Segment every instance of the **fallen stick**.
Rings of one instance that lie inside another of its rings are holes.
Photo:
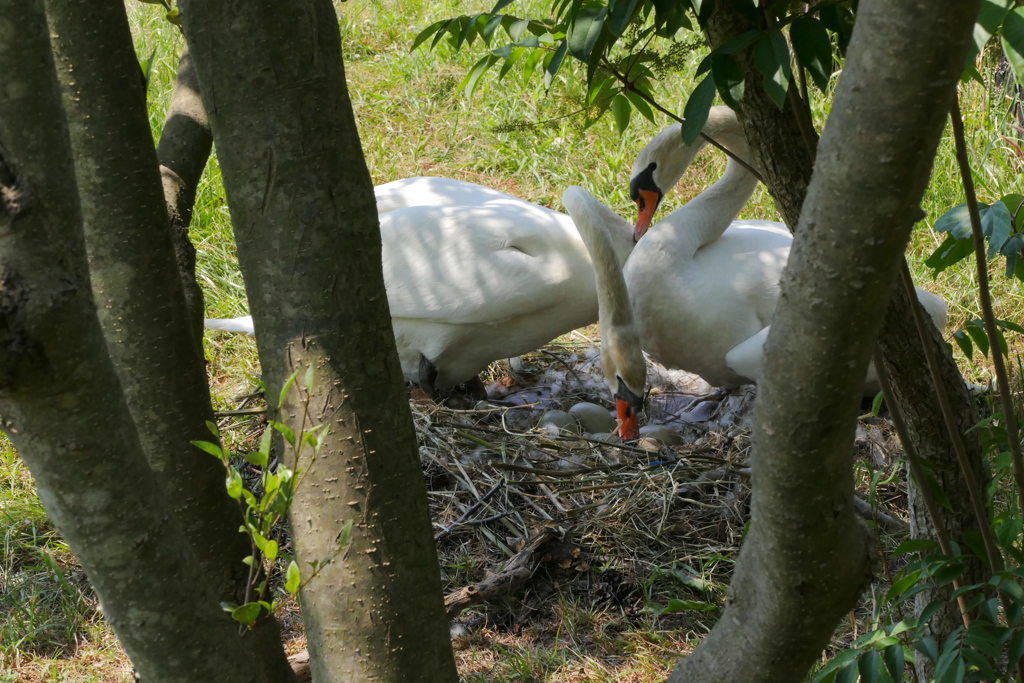
[[[560,536],[561,532],[557,527],[547,526],[538,532],[512,557],[508,560],[500,571],[478,583],[461,588],[449,594],[445,599],[445,608],[450,621],[468,607],[490,600],[510,592],[513,588],[526,582],[532,575],[536,565],[541,556],[540,552],[546,545]],[[298,683],[310,683],[312,679],[308,650],[304,650],[288,658]]]
[[[515,587],[524,583],[531,577],[540,558],[539,551],[549,543],[559,537],[561,533],[557,527],[549,526],[542,529],[529,540],[520,551],[506,562],[500,571],[477,583],[460,588],[445,596],[445,607],[449,620],[453,619],[464,610],[470,606],[491,600],[507,593]]]

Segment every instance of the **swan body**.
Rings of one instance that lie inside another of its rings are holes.
[[[479,202],[474,204],[399,205],[413,199],[411,193],[383,192],[390,208],[380,214],[384,278],[398,353],[405,377],[422,385],[426,373],[432,386],[451,386],[471,380],[492,361],[533,351],[557,336],[598,320],[595,272],[585,245],[568,215],[494,191],[464,195],[460,192],[477,186],[447,179],[409,179],[398,186],[456,190],[455,194],[419,194],[421,200]],[[633,249],[632,229],[628,226],[608,235],[619,266]],[[251,317],[229,320],[206,319],[206,327],[253,333]]]
[[[423,176],[403,179],[379,185],[374,187],[378,214],[382,214],[399,209],[420,206],[480,206],[495,201],[506,201],[519,202],[533,206],[538,205],[488,187],[464,181],[442,177],[432,177]]]
[[[703,143],[683,146],[678,124],[656,137],[638,157],[630,192],[636,191],[640,213],[636,231],[641,237],[622,271],[641,346],[664,365],[696,373],[711,385],[728,388],[756,382],[762,374],[763,346],[779,293],[779,283],[790,252],[792,237],[782,222],[735,220],[758,182],[745,168],[730,159],[725,175],[710,188],[648,230],[644,225],[644,213],[652,213],[663,193],[662,184],[674,185]],[[576,224],[596,222],[611,234],[628,229],[628,224],[581,189],[565,204]],[[750,153],[735,114],[726,107],[714,107],[704,130],[742,159]],[[945,301],[920,289],[918,294],[938,327],[945,326]],[[612,268],[613,264],[595,261],[595,265]]]

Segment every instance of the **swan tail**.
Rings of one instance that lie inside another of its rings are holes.
[[[230,319],[204,319],[204,326],[209,329],[253,335],[254,331],[253,321],[251,315]]]

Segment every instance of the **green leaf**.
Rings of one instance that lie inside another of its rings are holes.
[[[920,571],[916,571],[908,574],[895,581],[886,594],[885,598],[885,602],[891,602],[902,595],[918,581],[920,577]]]
[[[1018,627],[1011,638],[1007,653],[1008,661],[1008,669],[1011,670],[1015,669],[1016,665],[1024,656],[1024,630]]]
[[[884,401],[884,396],[883,392],[879,391],[874,398],[872,402],[871,415],[877,417],[879,414]]]
[[[904,657],[903,646],[899,643],[895,643],[885,648],[884,653],[884,659],[886,667],[894,683],[901,683],[904,672]]]
[[[507,27],[507,31],[510,37],[513,41],[518,41],[523,35],[529,27],[529,21],[524,19],[525,20],[515,20]]]
[[[514,0],[498,0],[498,1],[489,14],[496,14],[514,2]]]
[[[655,24],[658,36],[671,39],[682,28],[693,31],[693,26],[686,14],[686,4],[677,0],[652,0],[655,7]]]
[[[960,683],[963,679],[965,668],[963,660],[959,655],[958,649],[951,649],[943,654],[936,664],[935,673],[935,677],[936,683]]]
[[[507,73],[519,60],[526,51],[527,49],[523,47],[509,45],[510,53],[503,64],[499,72],[498,77],[499,80],[503,79]]]
[[[775,29],[765,33],[761,40],[754,45],[754,63],[758,70],[762,74],[764,87],[769,96],[779,109],[783,108],[792,74],[791,69],[789,48],[781,29]]]
[[[430,36],[434,36],[434,42],[429,46],[432,50],[437,43],[444,34],[444,30],[448,25],[452,23],[452,19],[441,19],[440,22],[435,22],[419,33],[419,34],[413,42],[413,46],[408,50],[411,52],[424,43]]]
[[[1018,7],[1005,16],[1002,26],[1002,44],[1004,52],[1018,83],[1024,83],[1024,7]]]
[[[460,88],[464,90],[467,98],[471,98],[479,79],[487,69],[488,69],[499,59],[493,55],[489,54],[480,59],[469,72],[460,85]]]
[[[636,110],[645,118],[652,123],[656,123],[653,111],[642,95],[634,91],[624,91],[625,95]]]
[[[265,556],[270,562],[274,562],[278,555],[279,548],[277,542],[273,540],[269,540],[263,550]]]
[[[982,323],[980,320],[974,320],[966,323],[964,329],[982,353],[983,355],[987,356],[989,352],[990,341]]]
[[[501,25],[502,17],[498,15],[493,15],[488,18],[481,14],[481,18],[484,22],[483,27],[481,28],[478,20],[478,30],[485,44],[489,46],[494,34],[499,26]]]
[[[555,75],[561,67],[568,50],[568,42],[564,39],[555,51],[546,65],[545,74],[545,87],[549,89]]]
[[[545,50],[534,49],[531,53],[524,64],[523,75],[523,82],[525,83],[529,81],[540,61],[545,57]]]
[[[259,452],[267,457],[268,462],[272,446],[273,430],[269,428],[264,430],[260,440]]]
[[[921,624],[927,624],[936,613],[945,606],[945,601],[941,600],[934,600],[927,605],[921,612],[918,618],[918,622]]]
[[[836,683],[854,683],[857,681],[859,674],[858,662],[852,661],[840,668],[836,677]]]
[[[625,131],[628,126],[631,115],[631,106],[629,101],[621,92],[612,99],[611,108],[615,121],[617,130],[620,134]]]
[[[627,27],[632,19],[638,4],[638,0],[609,0],[608,11],[608,26],[611,33],[616,37],[621,37]]]
[[[712,55],[712,66],[711,71],[717,89],[725,104],[735,110],[740,110],[744,92],[744,73],[732,55],[724,54],[722,55]]]
[[[841,667],[849,663],[853,663],[856,666],[855,660],[858,653],[856,650],[844,650],[826,664],[818,672],[813,683],[820,683],[829,679],[831,673],[834,680],[834,672]]]
[[[274,430],[278,431],[293,448],[297,445],[295,432],[286,424],[271,420],[270,424]]]
[[[352,521],[348,521],[338,535],[338,546],[339,550],[345,548],[350,544],[351,540],[353,525]]]
[[[468,44],[472,43],[476,33],[476,22],[480,15],[470,17],[463,17],[461,23],[461,28],[454,47],[456,51],[460,50],[464,43]]]
[[[995,319],[996,324],[1000,327],[1016,332],[1020,333],[1024,333],[1024,327],[1014,322],[1000,319]]]
[[[848,8],[835,4],[827,4],[819,10],[819,17],[826,28],[836,34],[839,51],[841,55],[845,54],[852,32],[854,20],[853,14]]]
[[[682,125],[682,136],[684,144],[693,145],[706,124],[709,112],[714,100],[716,92],[714,77],[709,73],[692,92],[684,108],[684,121]]]
[[[251,464],[260,467],[265,467],[268,465],[269,459],[267,454],[259,451],[252,451],[244,454],[245,460]]]
[[[1000,198],[1000,201],[1007,207],[1008,211],[1012,214],[1017,212],[1022,203],[1024,203],[1024,194],[1014,193],[1010,193]]]
[[[812,16],[805,16],[794,21],[790,28],[790,36],[793,46],[802,66],[807,70],[815,84],[822,92],[826,92],[833,70],[832,43],[823,22]]]
[[[926,266],[933,269],[936,274],[944,270],[974,253],[973,237],[957,238],[949,235],[943,242],[925,261]]]
[[[265,475],[264,480],[265,494],[272,494],[279,489],[280,479],[277,475],[267,472]]]
[[[280,393],[276,407],[279,413],[287,396],[298,375],[299,370],[297,368],[287,379]]]
[[[237,500],[241,497],[241,493],[243,489],[243,482],[241,477],[237,471],[233,468],[229,468],[226,482],[227,494],[233,499]]]
[[[937,550],[940,546],[936,541],[929,539],[912,539],[901,544],[897,547],[893,554],[903,554],[917,552]]]
[[[965,67],[973,62],[975,58],[984,48],[993,34],[997,32],[1008,12],[1012,0],[982,0],[982,2],[973,32],[973,43],[966,58]]]
[[[858,670],[862,683],[877,683],[879,679],[880,664],[880,655],[878,651],[873,650],[864,653],[858,660]]]
[[[962,329],[954,332],[953,335],[953,339],[964,355],[969,360],[971,360],[973,356],[973,345],[970,338]]]
[[[256,602],[250,602],[236,608],[231,611],[231,615],[233,619],[241,623],[252,626],[258,618],[262,607]]]
[[[945,212],[936,222],[933,228],[935,232],[945,232],[950,233],[953,237],[958,239],[972,237],[973,235],[968,207],[966,203],[954,207]],[[979,204],[979,211],[983,208],[988,208],[986,204]]]
[[[767,31],[751,29],[737,36],[714,50],[712,55],[733,55],[747,47],[762,37]]]
[[[935,640],[932,636],[925,636],[913,644],[915,650],[923,654],[934,662],[938,660],[939,656],[938,646]]]
[[[585,63],[589,63],[592,52],[600,34],[608,11],[606,7],[599,8],[581,8],[574,20],[569,25],[566,38],[570,54],[577,59]]]
[[[1012,218],[1008,209],[1001,200],[991,205],[982,216],[981,222],[983,234],[987,237],[989,242],[988,259],[993,259],[998,254],[1010,235],[1012,226]]]
[[[226,460],[228,456],[219,444],[217,444],[205,441],[190,441],[193,445],[221,460]]]

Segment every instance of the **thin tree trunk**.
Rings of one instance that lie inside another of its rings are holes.
[[[226,495],[222,464],[190,443],[213,438],[206,425],[214,420],[203,355],[187,316],[146,108],[145,96],[123,3],[118,0],[54,0],[48,3],[48,15],[74,154],[94,296],[99,303],[99,317],[147,458],[163,486],[198,556],[202,573],[220,602],[243,603],[250,569],[241,561],[251,552],[247,537],[237,531],[243,520],[238,505]],[[263,619],[244,641],[252,658],[263,660],[267,669],[282,672],[287,665],[274,618]]]
[[[774,104],[763,85],[763,77],[754,67],[753,46],[733,55],[745,73],[743,106],[737,113],[737,117],[744,127],[755,166],[759,171],[783,220],[792,231],[796,228],[813,169],[814,160],[809,153],[795,116],[792,102],[788,98],[781,110]],[[717,48],[747,31],[765,28],[739,12],[728,2],[716,2],[705,28],[706,35],[712,48]]]
[[[768,341],[766,368],[756,405],[754,429],[752,523],[737,564],[725,613],[704,643],[675,669],[669,681],[798,681],[828,641],[839,617],[851,608],[871,574],[870,539],[854,515],[851,452],[862,381],[898,267],[928,179],[949,102],[954,93],[978,3],[960,3],[941,13],[922,13],[908,0],[864,0],[818,155],[818,165],[809,188]]]
[[[380,236],[372,184],[364,160],[345,83],[336,16],[329,0],[253,1],[241,12],[229,1],[182,2],[185,31],[197,68],[231,207],[240,263],[255,324],[263,373],[273,393],[280,392],[287,376],[298,369],[298,378],[277,418],[291,427],[328,427],[319,459],[297,463],[305,470],[291,514],[298,561],[307,574],[310,561],[335,558],[301,590],[313,675],[321,683],[444,681],[456,681],[425,492],[407,397],[395,347],[382,274]],[[338,553],[338,539],[347,523],[353,524],[351,544]],[[314,387],[305,383],[308,368],[313,368]]]
[[[977,529],[965,495],[959,464],[942,419],[937,397],[931,384],[926,358],[913,328],[909,297],[902,294],[892,297],[878,340],[885,364],[889,367],[899,408],[924,458],[934,466],[939,481],[955,503],[953,511],[945,509],[943,523],[952,531]],[[781,120],[782,114],[764,92],[760,74],[753,72],[751,50],[745,50],[736,55],[746,72],[744,107],[740,117],[753,150],[760,150],[757,163],[766,164],[764,178],[787,224],[802,208],[806,178],[810,177],[811,164],[795,120]],[[963,380],[948,348],[941,343],[942,372],[949,382],[950,400],[962,427],[976,423],[974,403],[963,389]],[[722,45],[754,26],[727,3],[718,2],[706,29],[711,46]],[[910,479],[908,485],[914,511],[913,537],[931,537],[935,534],[923,508],[913,505],[919,496],[916,482]],[[964,438],[977,471],[982,469],[981,448],[977,437],[966,433]],[[935,625],[947,624],[954,628],[961,623],[949,613]],[[968,573],[976,574],[981,565],[974,562]],[[943,633],[936,631],[941,641]]]
[[[0,45],[0,237],[0,422],[31,470],[48,513],[81,562],[100,599],[106,616],[146,683],[213,681],[283,681],[289,678],[272,675],[251,652],[207,585],[194,553],[147,464],[100,327],[90,287],[71,151],[41,0],[0,0],[3,38]]]
[[[912,317],[900,315],[910,304],[904,287],[896,286],[883,325],[893,333],[879,336],[879,345],[897,403],[901,406],[914,405],[914,419],[907,423],[908,438],[915,444],[919,457],[930,466],[930,472],[952,507],[936,506],[938,519],[932,521],[921,497],[920,488],[929,484],[908,479],[908,495],[912,538],[937,538],[935,530],[936,523],[946,530],[952,539],[962,539],[965,533],[979,531],[976,517],[972,514],[966,481],[946,439],[938,440],[933,435],[947,435],[947,429],[929,373],[912,370],[898,365],[900,359],[912,357],[909,347],[919,353],[918,333]],[[928,325],[929,340],[939,357],[945,359],[941,366],[951,403],[969,408],[958,412],[958,430],[965,435],[964,444],[978,481],[987,481],[980,441],[966,433],[979,418],[948,346],[936,328]],[[958,603],[950,598],[953,588],[952,584],[933,590],[927,590],[914,596],[917,613],[935,599],[950,601],[930,622],[931,631],[942,643],[945,636],[963,624]],[[984,583],[989,572],[980,558],[964,557],[965,573],[961,578],[961,585]],[[930,680],[934,673],[934,663],[926,657],[918,657],[917,669],[920,680]]]
[[[188,235],[198,186],[212,149],[212,137],[207,116],[202,104],[196,72],[186,46],[181,55],[171,100],[157,150],[165,200],[170,218],[174,247],[186,300],[189,320],[196,338],[201,342],[203,329],[204,303],[202,290],[196,279],[196,251]]]

